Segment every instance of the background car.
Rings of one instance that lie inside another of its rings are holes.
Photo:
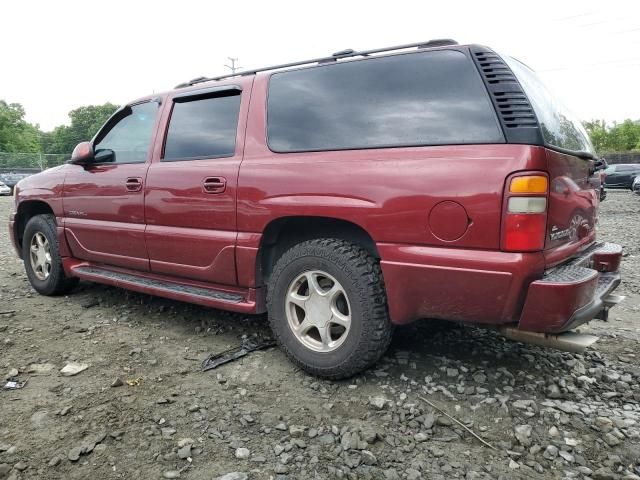
[[[615,164],[609,166],[605,171],[606,176],[605,179],[606,188],[621,188],[630,189],[634,178],[640,174],[640,164]]]
[[[0,181],[0,195],[11,195],[13,190],[4,183]]]
[[[632,185],[632,191],[638,195],[640,195],[640,175],[636,177],[635,178]]]
[[[0,174],[0,181],[10,189],[8,193],[8,195],[12,194],[15,186],[19,181],[33,174],[31,173],[17,173],[12,172]],[[0,194],[5,194],[0,192]]]

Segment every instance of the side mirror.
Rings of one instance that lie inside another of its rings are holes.
[[[115,152],[110,149],[99,149],[94,152],[94,162],[98,163],[115,162]]]
[[[75,147],[71,156],[70,162],[74,164],[81,165],[86,165],[94,160],[93,146],[92,146],[91,142],[81,142]]]

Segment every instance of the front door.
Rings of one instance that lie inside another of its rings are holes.
[[[65,234],[74,257],[90,261],[142,270],[149,270],[149,264],[144,238],[144,184],[147,172],[150,147],[154,135],[159,104],[154,100],[121,108],[109,121],[94,139],[94,150],[97,161],[85,166],[75,165],[70,168],[65,179],[63,199]]]
[[[193,90],[175,94],[168,99],[170,111],[163,122],[162,130],[166,132],[164,147],[153,160],[147,175],[145,202],[146,221],[147,225],[145,236],[152,272],[225,285],[237,285],[235,265],[237,179],[243,151],[245,121],[252,79],[242,79],[238,84]]]

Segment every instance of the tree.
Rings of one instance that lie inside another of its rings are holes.
[[[72,123],[68,126],[62,125],[57,127],[51,132],[42,136],[42,147],[45,153],[71,153],[74,147],[80,142],[90,140],[111,115],[117,110],[118,106],[110,103],[100,105],[93,105],[81,107],[71,111],[69,115]]]
[[[39,136],[39,132],[38,127],[30,124],[24,120],[25,112],[21,104],[17,103],[8,104],[5,100],[0,100],[0,152],[13,152],[36,153],[40,151]]]
[[[624,152],[640,150],[640,121],[633,121],[628,119],[620,123],[614,122],[612,126],[607,125],[604,120],[595,120],[584,123],[585,128],[590,136],[595,148],[599,152]]]
[[[584,122],[584,126],[591,139],[592,142],[597,152],[607,151],[608,135],[606,123],[604,120],[593,120],[589,122]]]

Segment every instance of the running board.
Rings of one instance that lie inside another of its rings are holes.
[[[106,268],[83,263],[69,267],[72,275],[82,279],[98,283],[106,284],[139,292],[210,307],[248,313],[254,313],[256,309],[256,291],[252,289],[247,289],[246,294],[236,291],[219,289],[193,285],[186,282],[182,283],[173,279],[164,278],[158,275],[132,272]]]
[[[559,350],[577,353],[581,353],[587,348],[595,343],[600,338],[596,336],[571,331],[557,334],[549,334],[519,330],[511,327],[504,327],[499,329],[500,333],[507,338],[524,343],[533,344],[541,346],[554,348]]]

